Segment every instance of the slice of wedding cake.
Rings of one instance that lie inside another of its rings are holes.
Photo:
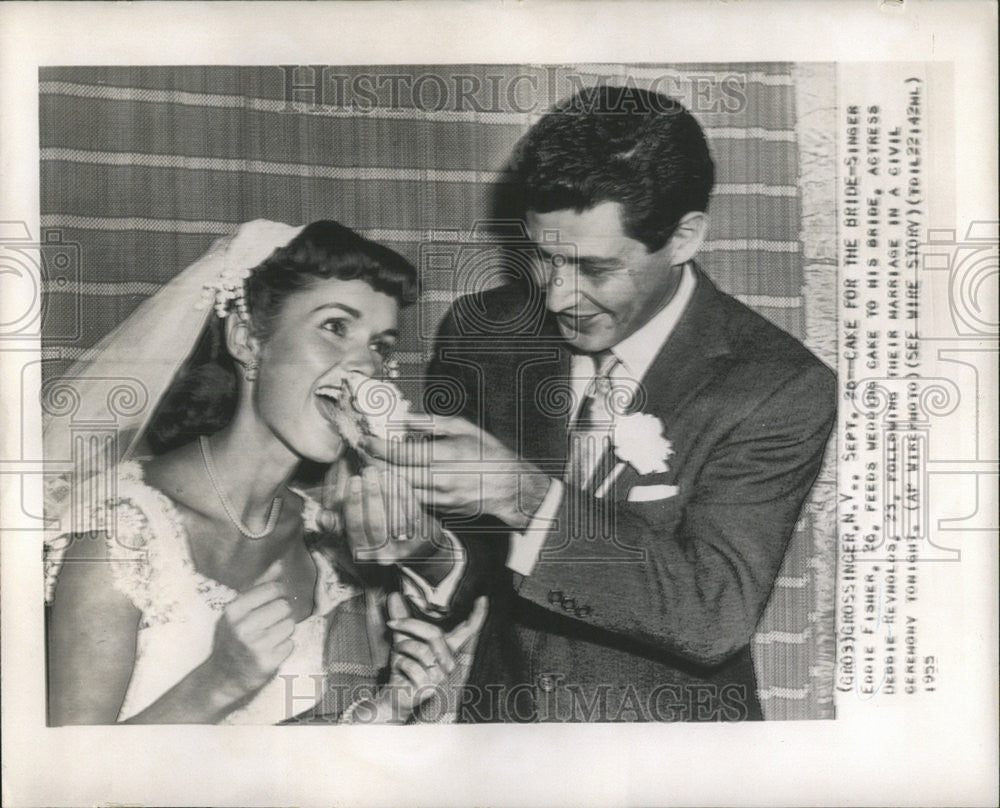
[[[327,401],[324,410],[348,444],[358,452],[363,452],[361,444],[366,435],[388,440],[390,427],[399,427],[410,413],[410,403],[396,385],[387,380],[372,378],[354,370],[343,380],[340,387],[325,386],[318,389],[317,394]]]

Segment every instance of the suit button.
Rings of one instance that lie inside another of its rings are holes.
[[[576,607],[575,598],[568,598],[563,601],[562,605],[565,611],[574,611]]]
[[[538,684],[539,682],[539,688],[544,692],[551,692],[554,688],[554,684],[553,677],[547,674],[546,674],[539,677]]]
[[[590,615],[592,611],[589,606],[583,606],[575,610],[575,615],[580,618],[584,618]]]
[[[548,594],[548,601],[551,605],[555,605],[563,601],[563,592],[556,590],[551,590]]]

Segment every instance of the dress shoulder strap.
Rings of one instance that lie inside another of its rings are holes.
[[[117,466],[114,479],[103,497],[93,502],[80,502],[73,517],[74,534],[63,534],[45,546],[46,598],[51,601],[66,549],[81,533],[99,533],[103,535],[113,583],[150,620],[164,617],[166,594],[160,578],[183,557],[185,534],[173,504],[162,492],[144,482],[142,465],[136,461],[126,461]]]

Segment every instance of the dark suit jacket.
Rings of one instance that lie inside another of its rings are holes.
[[[772,587],[802,505],[818,473],[835,416],[835,377],[803,344],[718,289],[697,269],[697,284],[690,304],[648,371],[633,407],[660,418],[674,450],[666,473],[641,476],[630,465],[603,499],[567,494],[533,573],[525,578],[505,569],[507,530],[488,517],[449,524],[469,547],[469,563],[459,600],[486,589],[492,596],[491,614],[480,643],[465,700],[464,720],[741,720],[761,717],[749,644]],[[447,398],[449,413],[461,412],[556,478],[562,473],[567,449],[568,407],[563,406],[572,357],[536,290],[521,286],[507,286],[458,300],[443,320],[428,378],[428,406]],[[675,495],[640,503],[627,500],[632,487],[657,484],[676,487]]]

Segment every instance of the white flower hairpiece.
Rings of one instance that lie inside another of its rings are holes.
[[[226,266],[213,281],[205,284],[203,294],[206,301],[211,300],[218,317],[224,319],[230,311],[230,303],[242,317],[246,318],[248,313],[245,295],[245,283],[252,271],[248,268],[235,268]]]
[[[613,440],[615,454],[623,461],[633,466],[641,475],[667,472],[669,468],[666,461],[675,453],[672,444],[664,435],[664,426],[661,420],[647,413],[634,413],[617,418],[614,425]]]
[[[304,228],[263,220],[258,220],[241,225],[233,235],[214,245],[206,259],[220,269],[212,280],[204,284],[203,295],[199,308],[205,308],[210,302],[221,319],[234,310],[245,318],[248,313],[246,301],[246,281],[251,275],[253,270],[270,257],[276,249],[289,243]]]

